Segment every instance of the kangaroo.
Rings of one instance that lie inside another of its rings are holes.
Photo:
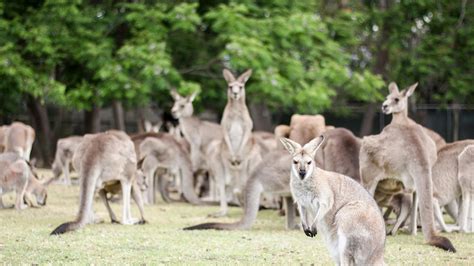
[[[1,197],[2,195],[14,190],[16,194],[15,209],[20,210],[24,209],[27,207],[24,203],[24,198],[29,179],[29,168],[25,160],[21,159],[12,162],[5,160],[0,160],[0,208],[5,208]]]
[[[55,159],[52,165],[53,178],[49,180],[51,182],[60,178],[61,174],[64,174],[64,183],[67,185],[71,185],[70,172],[70,165],[72,161],[73,156],[76,149],[84,137],[79,136],[69,136],[71,137],[62,138],[57,141],[56,151],[55,155]]]
[[[292,157],[290,185],[292,196],[298,206],[304,232],[308,237],[313,237],[320,231],[336,264],[341,265],[384,265],[385,227],[384,221],[374,200],[362,186],[351,178],[334,172],[325,171],[317,167],[314,158],[325,137],[319,136],[303,146],[289,139],[283,138],[281,141]]]
[[[130,206],[130,197],[132,184],[135,178],[136,166],[137,161],[133,143],[125,133],[118,131],[113,130],[103,133],[85,135],[83,141],[79,144],[73,157],[73,167],[79,172],[80,178],[80,188],[79,211],[76,219],[71,222],[67,222],[62,224],[52,231],[51,235],[56,235],[79,229],[88,223],[92,222],[92,208],[94,193],[97,188],[102,188],[104,182],[115,180],[119,180],[121,184],[123,205],[122,218],[122,224],[134,224],[136,220],[131,217]]]
[[[220,203],[220,211],[211,216],[219,217],[227,215],[228,207],[227,205],[228,195],[233,195],[235,199],[241,202],[243,201],[241,194],[245,183],[252,170],[261,160],[260,148],[257,142],[256,137],[252,136],[253,123],[250,116],[245,100],[245,84],[253,71],[248,70],[236,79],[229,70],[223,69],[223,75],[228,85],[227,94],[227,102],[221,122],[223,137],[220,143],[210,156],[212,159],[211,171],[216,180],[219,193]]]
[[[142,172],[139,169],[136,173],[136,180],[132,184],[132,188],[131,190],[132,196],[139,209],[141,217],[137,224],[143,224],[147,223],[144,217],[144,210],[142,197],[140,192],[146,191],[147,185],[144,177]],[[99,190],[99,195],[107,209],[112,223],[119,223],[119,222],[110,206],[109,201],[110,200],[107,196],[108,193],[111,194],[110,199],[114,195],[118,195],[121,191],[121,186],[120,181],[115,180],[115,181],[106,182],[103,188]]]
[[[33,128],[20,122],[13,122],[9,127],[6,135],[5,144],[5,152],[14,152],[18,154],[23,158],[29,162],[32,146],[35,139],[35,132]]]
[[[386,178],[394,178],[402,181],[406,189],[416,191],[416,195],[413,200],[413,210],[417,209],[419,198],[420,204],[420,212],[424,237],[428,244],[449,251],[456,252],[450,240],[437,234],[434,227],[433,208],[432,167],[437,158],[436,147],[434,142],[425,132],[422,127],[417,124],[407,116],[407,99],[415,91],[417,83],[400,92],[396,84],[392,82],[389,86],[389,94],[382,106],[382,111],[386,114],[392,114],[392,120],[379,135],[363,137],[360,154],[360,174],[364,185],[373,196],[379,181]],[[416,215],[412,210],[412,225],[415,224]]]
[[[201,169],[199,168],[204,168],[208,170],[207,162],[205,152],[209,144],[214,140],[222,138],[222,129],[218,124],[206,121],[203,121],[193,116],[193,101],[197,95],[197,92],[192,93],[190,96],[184,97],[178,94],[176,90],[172,89],[170,92],[175,102],[171,110],[172,116],[179,120],[179,126],[182,134],[190,146],[190,155],[193,167],[193,173]]]
[[[307,143],[315,137],[321,135],[325,130],[325,120],[324,116],[320,115],[304,115],[294,114],[291,118],[290,125],[290,129],[289,138],[301,144]]]
[[[257,217],[261,195],[264,192],[269,194],[284,191],[289,191],[290,168],[286,165],[291,160],[291,156],[283,149],[278,149],[265,155],[260,163],[255,167],[246,184],[244,190],[244,201],[243,206],[244,212],[242,218],[238,221],[234,223],[206,223],[185,228],[185,230],[198,230],[211,229],[224,230],[247,229],[251,228]],[[346,129],[338,128],[324,133],[326,140],[321,148],[321,153],[325,154],[324,158],[316,156],[318,161],[324,160],[323,165],[327,164],[327,170],[334,171],[342,171],[340,174],[357,173],[358,169],[359,143],[358,139]],[[341,144],[335,144],[338,140]],[[339,161],[341,165],[334,163]],[[345,154],[347,157],[343,158]]]
[[[193,179],[192,164],[187,153],[181,148],[179,144],[170,134],[162,133],[159,138],[149,137],[144,139],[139,146],[140,154],[141,168],[145,175],[147,182],[151,180],[157,168],[164,168],[168,169],[177,176],[181,175],[181,190],[185,199],[192,204],[198,205],[203,203],[194,192]]]
[[[20,160],[25,161],[28,166],[28,171],[26,174],[28,177],[28,182],[25,191],[24,198],[25,202],[28,206],[35,207],[43,206],[46,204],[47,194],[46,184],[40,181],[37,176],[36,172],[34,170],[32,165],[18,154],[11,152],[0,153],[0,161],[12,164]],[[34,196],[35,200],[32,200],[32,196]]]
[[[458,173],[458,177],[459,183],[461,187],[462,193],[462,201],[460,209],[458,221],[460,228],[461,232],[474,232],[474,175],[473,177],[474,169],[474,145],[469,145],[464,149],[458,157],[459,166]]]

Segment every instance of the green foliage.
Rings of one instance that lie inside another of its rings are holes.
[[[248,85],[248,100],[255,102],[263,102],[273,109],[285,109],[295,112],[320,112],[327,109],[337,111],[348,103],[379,101],[386,92],[382,89],[386,81],[396,80],[402,86],[420,81],[421,101],[442,103],[459,102],[473,103],[474,34],[472,3],[461,1],[387,1],[389,7],[381,8],[380,1],[349,1],[345,7],[330,1],[206,1],[198,3],[194,1],[97,1],[92,4],[87,1],[46,0],[42,1],[4,1],[0,3],[0,85],[1,98],[17,103],[28,94],[48,103],[76,109],[89,109],[92,105],[107,106],[114,100],[120,100],[129,108],[153,102],[165,107],[169,104],[169,88],[176,87],[185,94],[201,90],[197,110],[208,107],[219,112],[225,103],[225,84],[221,74],[222,68],[226,67],[237,73],[252,68],[254,73]],[[381,68],[378,63],[380,51],[387,50],[387,64]],[[17,105],[4,104],[0,113],[13,113]]]

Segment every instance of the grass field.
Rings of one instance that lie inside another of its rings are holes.
[[[300,231],[284,231],[284,218],[277,215],[276,211],[268,210],[260,212],[256,224],[250,231],[182,231],[183,227],[209,221],[236,221],[242,212],[240,208],[231,208],[230,218],[214,219],[206,217],[208,213],[217,211],[217,207],[200,207],[187,204],[159,204],[145,207],[146,217],[150,224],[127,226],[110,224],[107,213],[102,203],[98,199],[94,203],[94,208],[97,214],[107,222],[101,224],[89,225],[79,231],[60,236],[49,236],[50,232],[61,223],[72,220],[77,212],[79,188],[52,184],[49,190],[47,206],[39,209],[30,208],[19,212],[14,209],[0,210],[0,262],[8,264],[43,264],[47,263],[102,264],[249,264],[333,264],[320,237],[308,238]],[[474,234],[447,234],[459,252],[453,254],[425,245],[421,232],[415,237],[403,234],[387,238],[385,258],[387,264],[419,264],[454,265],[474,263]],[[2,197],[7,204],[13,204],[14,194]],[[112,204],[116,214],[121,215],[121,204]],[[133,205],[133,215],[138,216],[138,209]]]

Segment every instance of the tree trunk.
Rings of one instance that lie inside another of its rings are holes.
[[[113,114],[114,116],[114,124],[116,129],[118,130],[125,131],[125,121],[123,107],[122,102],[117,100],[114,100],[112,103]]]
[[[32,123],[37,137],[36,145],[35,146],[39,149],[39,153],[43,162],[43,166],[47,165],[52,162],[52,152],[53,147],[52,142],[52,134],[49,121],[49,118],[46,107],[40,101],[40,100],[29,95],[27,99],[27,104],[30,115],[32,119]]]
[[[373,122],[375,117],[377,113],[377,109],[378,105],[377,103],[371,103],[367,105],[366,110],[364,114],[361,126],[359,133],[359,137],[361,137],[372,134],[373,126]]]
[[[138,133],[144,133],[145,131],[144,124],[145,118],[144,109],[142,107],[138,107],[136,110],[136,115],[138,119],[137,120],[137,125]]]
[[[249,110],[254,123],[253,124],[253,129],[255,130],[266,131],[272,131],[272,120],[271,113],[268,108],[264,103],[251,103],[250,106]]]
[[[100,132],[100,107],[99,107],[95,104],[94,103],[91,110],[85,110],[84,113],[85,133],[95,133]]]
[[[373,69],[374,73],[381,75],[384,80],[387,80],[387,66],[389,62],[389,54],[387,42],[388,38],[390,34],[390,28],[385,24],[381,26],[381,33],[379,37],[376,45],[377,49],[376,53],[375,62]],[[372,131],[374,118],[377,112],[378,104],[370,103],[368,105],[361,124],[360,136],[369,135]],[[381,0],[379,8],[381,11],[385,11],[389,8],[390,4],[390,0]]]

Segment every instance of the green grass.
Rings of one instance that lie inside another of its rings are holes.
[[[107,213],[101,202],[95,199],[94,208],[99,216],[105,219],[106,223],[87,226],[81,230],[60,236],[49,236],[50,232],[61,223],[72,220],[77,212],[78,204],[78,186],[68,187],[54,184],[50,186],[47,206],[39,209],[30,208],[19,212],[13,209],[0,210],[0,262],[10,264],[31,263],[120,264],[140,263],[159,264],[291,264],[333,264],[327,250],[320,237],[308,238],[300,231],[285,231],[284,226],[284,218],[277,215],[276,211],[268,210],[260,212],[256,224],[251,230],[241,231],[182,231],[183,227],[211,221],[236,221],[242,212],[240,208],[231,208],[229,218],[216,219],[206,218],[207,214],[217,211],[218,207],[203,207],[186,204],[159,204],[145,207],[146,217],[150,224],[127,226],[110,224]],[[445,265],[472,264],[474,257],[474,234],[463,234],[457,233],[447,234],[459,253],[453,254],[425,245],[421,233],[415,237],[404,234],[387,238],[385,259],[388,264],[432,264]],[[4,201],[9,204],[13,203],[14,195],[4,196]],[[121,204],[112,204],[117,215],[121,214]],[[138,209],[133,205],[133,215],[138,216]]]

